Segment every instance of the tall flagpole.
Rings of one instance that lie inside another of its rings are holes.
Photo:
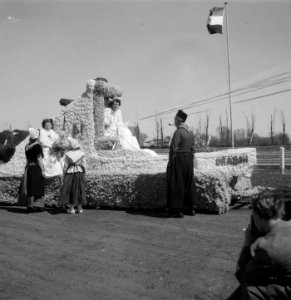
[[[227,49],[228,67],[228,84],[229,92],[228,90],[229,98],[229,106],[230,118],[230,122],[231,140],[232,148],[234,148],[234,136],[233,131],[232,112],[232,106],[231,91],[231,87],[230,64],[230,58],[229,39],[228,23],[227,12],[227,2],[225,2],[225,9],[226,31]]]

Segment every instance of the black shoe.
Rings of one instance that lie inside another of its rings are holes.
[[[35,212],[33,208],[34,207],[27,207],[26,210],[27,213],[34,213]]]
[[[180,210],[174,210],[176,211],[171,211],[168,213],[168,217],[171,218],[183,218],[184,216],[183,212]]]
[[[46,210],[44,208],[40,207],[35,207],[33,208],[34,212],[43,212]]]
[[[196,213],[194,209],[189,209],[187,210],[183,210],[184,215],[193,216],[195,216]]]

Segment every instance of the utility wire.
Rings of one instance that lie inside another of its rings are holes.
[[[234,98],[235,97],[263,89],[281,84],[287,82],[291,81],[291,75],[287,76],[285,75],[291,74],[291,70],[287,72],[285,72],[271,76],[267,77],[263,79],[253,83],[244,88],[240,88],[236,89],[231,92]],[[220,93],[220,94],[204,99],[199,100],[188,104],[183,106],[182,109],[187,109],[202,105],[224,100],[228,97],[228,93]],[[175,107],[158,113],[145,116],[138,120],[143,120],[162,115],[171,113],[182,107],[180,105],[179,107]],[[234,103],[238,103],[250,101],[261,98],[266,96],[278,94],[282,92],[288,92],[289,90],[280,91],[252,98],[234,102]],[[284,76],[286,77],[281,78],[277,78]]]

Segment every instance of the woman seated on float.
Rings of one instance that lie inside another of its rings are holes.
[[[113,99],[110,104],[111,107],[105,108],[105,116],[104,120],[105,128],[105,136],[114,139],[119,139],[122,149],[131,150],[139,150],[140,148],[136,138],[132,134],[130,130],[125,126],[123,122],[122,113],[120,109],[121,101],[120,99]]]
[[[45,170],[45,176],[48,177],[61,176],[63,173],[63,159],[58,157],[52,153],[52,147],[53,145],[59,138],[58,134],[53,130],[54,125],[52,119],[44,119],[42,122],[42,128],[40,131],[40,135],[39,139],[42,145],[43,149],[43,162]]]
[[[111,101],[108,108],[105,108],[105,116],[104,121],[105,127],[105,131],[104,136],[110,138],[115,139],[119,139],[120,145],[122,149],[136,151],[142,151],[147,153],[153,156],[158,156],[154,151],[147,149],[141,149],[135,136],[132,135],[131,131],[127,128],[123,122],[122,113],[120,109],[121,100],[116,98]]]

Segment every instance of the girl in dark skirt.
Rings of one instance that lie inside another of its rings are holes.
[[[27,163],[22,181],[19,192],[27,198],[26,200],[27,212],[43,211],[44,182],[45,175],[44,168],[42,160],[43,156],[42,148],[38,140],[39,135],[39,131],[33,128],[29,128],[30,139],[28,143],[25,148],[25,152]],[[40,206],[34,207],[37,202],[40,202]]]
[[[75,214],[75,212],[79,213],[83,213],[83,207],[86,203],[85,188],[85,169],[83,165],[84,152],[80,151],[80,145],[76,139],[68,138],[69,143],[72,150],[66,152],[64,159],[64,178],[63,185],[60,198],[60,204],[68,206],[67,212],[70,214]]]

